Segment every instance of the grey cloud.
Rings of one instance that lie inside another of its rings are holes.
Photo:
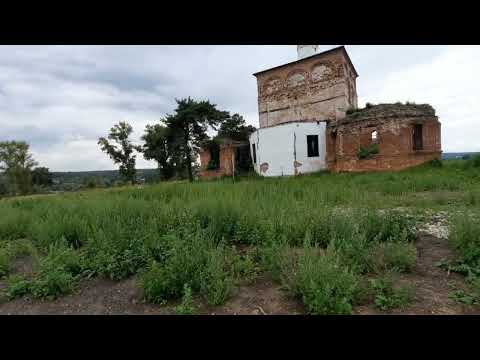
[[[0,46],[0,140],[8,138],[23,138],[30,142],[35,153],[45,166],[59,170],[86,170],[114,168],[113,163],[96,147],[96,139],[107,133],[109,128],[120,120],[130,121],[135,130],[135,139],[139,139],[146,124],[155,122],[175,108],[175,99],[190,96],[201,99],[208,99],[222,109],[243,114],[249,124],[258,126],[256,79],[251,74],[261,70],[296,60],[296,46]],[[360,75],[357,86],[361,102],[388,100],[392,97],[404,97],[423,87],[410,75],[411,84],[397,91],[391,89],[404,70],[423,64],[428,64],[445,55],[451,48],[440,46],[346,46]],[[470,101],[459,92],[453,99],[437,98],[432,94],[433,106],[437,100],[445,122],[463,121],[465,108],[469,108]],[[471,150],[477,145],[473,135],[469,134],[462,150]],[[463,145],[450,139],[450,134],[444,133],[444,144],[455,147]],[[334,46],[320,46],[321,51]],[[142,165],[155,166],[139,160]]]

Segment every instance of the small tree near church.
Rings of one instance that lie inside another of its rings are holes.
[[[108,138],[101,137],[98,141],[102,151],[108,154],[115,164],[119,164],[119,171],[120,175],[133,184],[136,182],[136,156],[135,151],[141,152],[142,151],[141,147],[133,144],[129,138],[129,137],[133,131],[132,127],[126,122],[118,122],[120,123],[111,128]]]

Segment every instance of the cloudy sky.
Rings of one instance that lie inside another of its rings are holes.
[[[0,46],[0,140],[24,140],[30,143],[35,159],[52,171],[73,171],[115,169],[111,160],[98,149],[97,138],[107,134],[109,128],[122,119],[134,126],[134,139],[138,141],[146,124],[153,124],[175,108],[175,98],[191,96],[196,99],[208,99],[221,109],[242,114],[250,124],[258,126],[256,81],[252,73],[296,60],[296,46],[223,46]],[[467,151],[480,151],[480,105],[480,46],[345,46],[360,76],[357,81],[360,107],[367,103],[410,101],[433,104],[442,124],[442,142],[444,152]],[[137,163],[139,168],[156,166],[140,157]],[[320,46],[321,51],[335,46]]]

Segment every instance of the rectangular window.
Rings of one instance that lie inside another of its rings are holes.
[[[415,124],[413,130],[413,150],[423,150],[423,133],[422,124]]]
[[[253,163],[256,164],[256,149],[255,144],[252,144],[252,155]]]
[[[308,157],[318,157],[319,155],[318,135],[307,135],[307,147]]]

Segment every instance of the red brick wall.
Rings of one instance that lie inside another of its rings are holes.
[[[342,48],[337,50],[318,55],[257,74],[259,121],[260,128],[272,126],[293,121],[314,121],[343,118],[347,109],[357,105],[356,76]]]
[[[215,170],[206,170],[211,157],[209,150],[202,150],[199,155],[201,164],[200,169],[200,177],[205,178],[215,178],[223,176],[232,176],[233,172],[233,165],[235,162],[235,147],[230,145],[222,145],[220,148],[220,160],[219,169]],[[231,162],[233,157],[233,163]]]
[[[224,173],[224,175],[229,176],[233,175],[233,166],[235,159],[235,148],[231,146],[222,146],[220,150],[220,169],[222,169]],[[232,158],[233,160],[233,165],[232,162]]]
[[[330,170],[335,172],[344,171],[352,172],[365,171],[399,170],[424,163],[433,159],[441,157],[441,135],[440,131],[441,125],[435,116],[419,117],[381,117],[364,120],[346,122],[339,124],[331,123],[327,130],[327,163]],[[378,134],[379,153],[368,159],[359,159],[358,154],[361,146],[366,147],[372,143],[371,133],[376,130]],[[423,125],[423,150],[413,151],[413,126],[420,123]]]
[[[207,167],[211,159],[211,154],[209,150],[203,150],[199,152],[200,158],[200,166],[201,170],[205,170]]]

